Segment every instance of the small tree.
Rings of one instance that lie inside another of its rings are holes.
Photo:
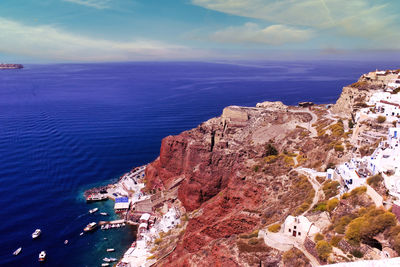
[[[377,122],[380,123],[384,123],[386,121],[386,117],[384,116],[378,116],[377,118]]]
[[[319,257],[323,260],[326,261],[332,251],[332,247],[327,241],[323,240],[319,241],[318,241],[316,245],[316,249]]]
[[[278,150],[270,143],[268,143],[265,148],[265,152],[264,156],[278,155]]]
[[[330,213],[331,212],[336,208],[339,203],[339,200],[336,198],[332,198],[334,199],[330,199],[327,203],[327,209]]]

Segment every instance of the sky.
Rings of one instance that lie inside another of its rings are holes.
[[[387,57],[389,59],[400,56],[400,15],[400,1],[394,0],[145,0],[0,0],[0,62],[11,61],[34,62],[101,62],[163,60],[208,60],[245,59],[284,59],[309,58],[318,59]]]

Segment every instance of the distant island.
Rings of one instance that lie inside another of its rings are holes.
[[[0,69],[22,69],[23,67],[23,65],[21,64],[6,64],[0,63]]]

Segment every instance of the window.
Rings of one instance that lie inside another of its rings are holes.
[[[301,236],[301,232],[298,232],[298,236]]]
[[[291,232],[291,229],[289,229],[289,232]]]
[[[294,226],[294,229],[296,229],[296,226]]]

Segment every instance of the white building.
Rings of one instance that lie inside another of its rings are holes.
[[[366,181],[366,178],[361,176],[357,171],[359,163],[356,159],[351,159],[350,162],[347,162],[338,166],[336,170],[337,172],[341,177],[345,185],[345,189],[351,190],[357,187],[364,185]]]
[[[376,106],[375,110],[379,113],[388,117],[395,117],[400,116],[400,104],[396,102],[392,102],[384,100],[380,100],[377,104],[376,102]]]
[[[310,237],[320,232],[320,230],[315,224],[310,222],[305,216],[300,216],[296,217],[289,215],[286,219],[284,223],[283,228],[284,234],[295,237],[303,241],[308,236]]]
[[[334,169],[327,169],[326,174],[326,178],[332,180],[334,179],[334,175],[335,171]]]

